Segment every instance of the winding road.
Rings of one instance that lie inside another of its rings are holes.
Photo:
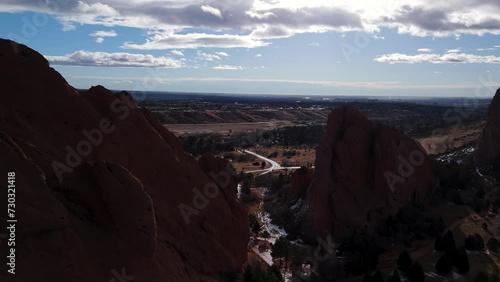
[[[257,173],[261,172],[260,176],[274,171],[283,170],[297,169],[301,168],[296,166],[294,167],[282,167],[280,164],[273,160],[265,157],[254,152],[253,152],[246,150],[238,150],[244,153],[252,155],[258,158],[263,160],[271,165],[269,168],[261,169],[259,170],[247,171],[247,173]]]

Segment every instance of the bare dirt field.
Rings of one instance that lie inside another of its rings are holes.
[[[225,123],[203,124],[165,124],[164,126],[171,131],[177,136],[188,134],[218,134],[222,136],[228,136],[228,135],[254,131],[261,130],[270,130],[279,128],[287,126],[291,126],[295,123],[288,121],[270,121],[266,122],[259,122],[237,123]]]
[[[467,144],[474,142],[477,140],[481,133],[484,123],[483,121],[466,124],[459,127],[452,128],[445,130],[445,134],[437,134],[417,139],[421,144],[428,154],[435,155],[445,153],[446,151],[460,148]]]

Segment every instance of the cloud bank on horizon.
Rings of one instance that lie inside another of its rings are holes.
[[[405,65],[405,69],[417,65],[481,65],[478,69],[483,73],[491,72],[486,66],[500,63],[498,52],[500,48],[500,0],[450,0],[445,2],[432,0],[376,0],[368,1],[346,0],[331,1],[315,0],[304,1],[292,0],[243,0],[223,1],[179,0],[129,1],[107,0],[96,1],[58,0],[4,0],[0,5],[0,19],[6,15],[6,22],[15,25],[16,17],[21,27],[12,33],[4,27],[5,36],[24,43],[23,39],[43,45],[40,41],[24,35],[26,21],[35,26],[44,18],[33,16],[39,13],[50,17],[58,28],[51,27],[51,32],[66,36],[77,34],[76,38],[83,40],[91,39],[98,47],[85,44],[85,49],[72,44],[67,48],[46,46],[44,54],[53,65],[91,67],[159,67],[179,70],[178,78],[197,71],[200,77],[209,77],[218,72],[245,72],[248,79],[265,69],[284,70],[283,74],[304,80],[302,76],[289,70],[290,65],[279,59],[265,61],[266,57],[281,57],[299,61],[312,74],[322,72],[317,81],[328,79],[323,73],[329,69],[321,60],[327,59],[330,68],[343,68],[346,72],[359,70],[360,65],[367,65],[367,70],[386,73],[386,77],[370,76],[361,72],[357,81],[390,81],[391,65]],[[397,78],[401,84],[413,89],[421,84],[399,74]],[[449,68],[427,71],[432,74],[445,73]],[[348,81],[353,79],[338,77],[334,80]],[[67,73],[76,74],[77,70],[68,70],[63,68]],[[275,81],[286,79],[275,74]],[[465,82],[471,83],[475,80],[469,76]],[[329,85],[325,93],[336,87]],[[448,79],[449,86],[457,83]],[[304,56],[309,60],[302,60],[297,57]],[[327,50],[324,46],[335,47]],[[247,89],[247,91],[267,91]]]

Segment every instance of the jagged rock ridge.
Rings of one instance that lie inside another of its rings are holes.
[[[374,223],[376,218],[394,212],[403,205],[412,202],[425,202],[428,194],[440,183],[433,169],[433,163],[418,142],[390,127],[373,124],[360,112],[352,108],[345,106],[331,112],[328,119],[325,137],[317,148],[314,177],[305,197],[304,205],[307,209],[304,225],[304,234],[326,237],[332,235],[336,238],[343,238],[355,230],[362,231]],[[298,186],[307,186],[302,183]]]
[[[138,106],[128,92],[114,94],[100,85],[81,93],[70,86],[58,72],[51,68],[43,56],[27,47],[8,40],[0,40],[0,84],[2,88],[0,96],[0,169],[2,176],[9,171],[16,171],[17,197],[17,273],[15,277],[0,273],[0,281],[108,281],[123,271],[138,281],[216,281],[223,271],[239,271],[246,260],[246,251],[249,234],[246,209],[236,197],[236,183],[231,166],[224,160],[206,154],[198,161],[183,151],[180,141],[160,124],[151,112]],[[6,194],[1,193],[0,202],[7,203]],[[6,244],[1,244],[1,254],[7,253]]]
[[[500,158],[500,89],[498,89],[489,107],[489,111],[486,124],[485,125],[482,133],[478,141],[474,152],[472,155],[474,164],[483,165],[488,164]]]

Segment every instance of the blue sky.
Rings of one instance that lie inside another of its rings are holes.
[[[269,0],[200,1],[196,0],[119,1],[31,0],[7,0],[0,2],[0,37],[15,40],[39,51],[74,87],[85,88],[100,84],[112,89],[163,91],[235,93],[414,96],[450,96],[489,97],[500,85],[500,18],[500,2],[493,0],[449,0],[446,4],[428,0],[321,1]]]

